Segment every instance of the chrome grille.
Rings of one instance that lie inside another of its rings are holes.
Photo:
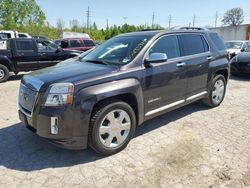
[[[19,94],[19,105],[22,109],[22,110],[26,112],[27,115],[31,115],[33,111],[34,106],[37,98],[38,92],[31,89],[25,85],[21,83],[20,85]]]

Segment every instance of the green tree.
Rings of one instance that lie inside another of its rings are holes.
[[[43,26],[46,19],[45,15],[35,1],[36,0],[21,0],[23,1],[17,0],[1,0],[0,3],[0,22],[1,26],[5,29],[18,29],[26,26],[30,24],[39,26]]]
[[[222,22],[225,25],[236,26],[242,24],[244,21],[244,14],[243,9],[239,8],[234,8],[232,9],[227,11],[224,15]]]

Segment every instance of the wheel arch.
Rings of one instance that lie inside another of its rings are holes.
[[[8,60],[8,59],[4,57],[0,57],[0,64],[5,66],[10,72],[14,70],[13,64],[9,61],[11,60]]]
[[[215,76],[219,74],[221,74],[223,77],[224,75],[224,77],[227,83],[229,78],[229,73],[228,69],[220,69],[222,70],[218,70],[215,72]]]
[[[130,79],[125,79],[96,85],[80,90],[76,96],[74,107],[76,110],[80,110],[85,118],[83,119],[88,119],[88,125],[89,125],[91,117],[94,111],[101,105],[105,102],[111,100],[119,100],[125,102],[131,106],[135,113],[137,121],[137,124],[141,124],[144,120],[144,109],[142,89],[139,80],[132,78],[128,78]]]

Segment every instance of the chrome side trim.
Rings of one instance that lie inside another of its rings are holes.
[[[147,112],[145,116],[149,116],[159,112],[170,108],[176,106],[185,102],[184,98],[183,100],[178,101],[167,105],[156,109],[151,111]]]
[[[207,94],[209,92],[205,91],[200,93],[199,93],[195,95],[189,97],[185,100],[189,101],[202,96]]]
[[[189,101],[197,98],[207,94],[208,93],[207,91],[203,91],[203,92],[197,94],[189,97],[185,100],[184,99],[170,104],[164,106],[153,110],[146,113],[145,116],[149,116],[159,112],[173,107],[181,104],[187,102],[185,101]]]

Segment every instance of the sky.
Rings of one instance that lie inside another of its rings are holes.
[[[90,11],[90,19],[91,23],[95,22],[99,28],[105,28],[108,20],[109,25],[122,25],[125,23],[136,25],[151,25],[153,14],[155,15],[154,23],[159,24],[164,27],[169,27],[170,14],[171,16],[171,27],[178,26],[188,26],[189,24],[193,25],[193,19],[195,14],[195,26],[215,26],[216,11],[218,14],[217,26],[221,26],[221,21],[225,12],[232,8],[239,7],[244,10],[245,18],[245,23],[250,23],[250,7],[249,0],[209,0],[205,1],[201,0],[173,0],[169,1],[165,0],[152,0],[148,1],[144,0],[122,0],[124,1],[114,0],[36,0],[36,1],[46,15],[48,21],[51,25],[56,26],[57,20],[62,18],[65,22],[65,26],[69,27],[69,20],[78,19],[81,25],[86,25],[87,19],[86,13],[89,5]]]

